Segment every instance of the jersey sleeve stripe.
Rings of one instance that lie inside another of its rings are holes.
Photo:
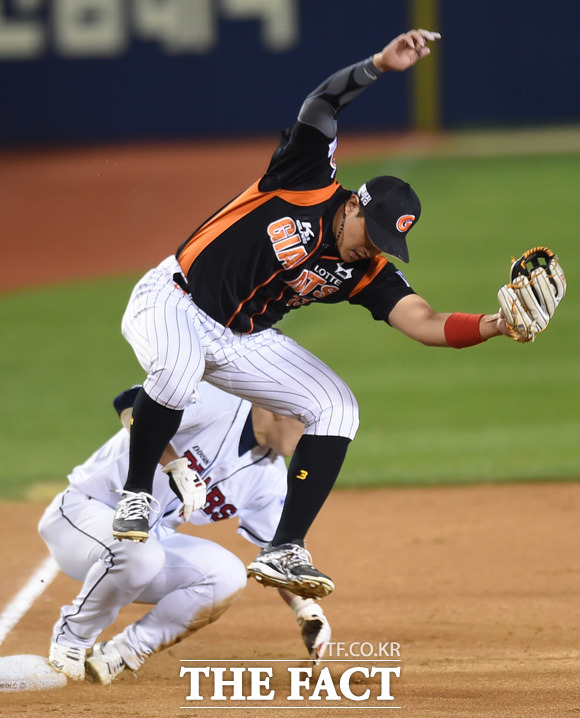
[[[311,190],[277,190],[274,194],[283,200],[297,206],[312,206],[329,200],[340,186],[336,180],[329,185],[322,188]]]
[[[372,282],[381,270],[387,265],[388,261],[385,257],[381,256],[372,259],[368,270],[352,291],[348,297],[351,298],[357,294],[372,283]]]
[[[208,245],[234,224],[248,214],[274,197],[278,197],[283,200],[297,206],[310,206],[324,202],[331,198],[340,186],[336,181],[325,187],[319,189],[303,191],[279,190],[272,192],[261,192],[258,188],[259,180],[227,205],[203,225],[185,245],[178,258],[179,263],[184,274],[186,277],[195,260]]]
[[[256,182],[244,192],[223,208],[203,225],[186,244],[178,258],[179,263],[186,277],[194,261],[207,246],[237,221],[270,199],[271,194],[259,192],[258,187],[259,182]]]

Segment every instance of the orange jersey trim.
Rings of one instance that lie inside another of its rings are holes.
[[[365,288],[371,284],[381,270],[388,264],[388,260],[384,256],[374,257],[368,270],[350,294],[348,298],[351,298],[360,292]]]
[[[326,187],[315,190],[298,191],[288,190],[280,190],[268,193],[279,197],[285,201],[298,206],[309,206],[321,203],[330,199],[339,187],[339,183],[335,180],[334,182]]]
[[[270,298],[265,302],[263,307],[261,311],[255,313],[249,318],[250,324],[250,331],[245,333],[251,333],[254,328],[254,322],[255,318],[265,313],[269,302],[272,301],[279,301],[287,290],[289,286],[285,286],[282,290],[277,297]],[[228,327],[231,322],[233,320],[229,320]]]
[[[339,187],[339,183],[335,181],[330,185],[320,189],[303,191],[281,190],[270,192],[261,192],[258,188],[259,180],[231,202],[203,225],[187,243],[178,260],[184,274],[186,277],[195,260],[207,246],[238,221],[274,197],[278,197],[285,201],[298,206],[309,206],[321,203],[331,198]]]

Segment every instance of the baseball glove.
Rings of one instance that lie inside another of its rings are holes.
[[[556,309],[566,292],[566,279],[557,257],[551,250],[545,247],[536,247],[527,251],[517,260],[512,260],[510,271],[510,282],[499,289],[498,296],[500,311],[506,322],[511,335],[516,341],[526,343],[534,340],[536,334],[546,329]]]

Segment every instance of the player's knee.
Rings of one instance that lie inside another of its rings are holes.
[[[246,586],[247,579],[245,566],[239,558],[225,548],[215,544],[207,553],[204,561],[197,562],[197,567],[203,574],[205,583],[212,586],[212,590],[215,602],[223,602],[228,606]]]
[[[216,593],[226,598],[232,596],[236,596],[246,587],[247,579],[247,575],[246,568],[242,561],[233,554],[230,553],[226,562],[220,565],[220,571]]]
[[[346,419],[345,424],[347,427],[348,437],[352,439],[355,436],[359,426],[359,411],[358,402],[350,390],[349,389],[350,397],[349,404],[345,418]]]
[[[203,555],[196,556],[195,565],[187,572],[181,571],[182,581],[181,590],[190,595],[187,605],[195,607],[195,611],[188,620],[189,630],[197,629],[218,619],[234,602],[244,590],[247,580],[245,566],[234,554],[219,545],[207,542],[206,550]]]
[[[145,381],[144,386],[146,393],[155,401],[159,404],[169,409],[176,410],[183,410],[194,393],[200,378],[197,373],[180,372],[172,368],[150,374]]]
[[[217,620],[234,602],[238,598],[245,588],[247,581],[247,575],[245,565],[234,555],[230,554],[227,560],[219,566],[219,574],[216,575],[216,580],[214,586],[214,598],[210,622]]]
[[[306,433],[343,436],[352,440],[356,434],[359,424],[359,412],[357,400],[347,384],[338,385],[335,395],[329,394],[319,398],[312,405],[309,420],[306,421]]]
[[[50,525],[54,523],[54,513],[52,510],[52,506],[49,506],[45,511],[39,522],[38,527],[38,531],[40,535],[50,549],[53,538],[53,533]]]

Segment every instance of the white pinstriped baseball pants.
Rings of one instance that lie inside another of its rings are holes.
[[[278,330],[270,329],[253,334],[239,334],[221,325],[205,314],[173,280],[173,274],[181,271],[176,258],[171,256],[146,274],[134,288],[122,321],[122,331],[147,375],[143,388],[153,400],[166,407],[177,410],[185,406],[202,378],[222,389],[279,414],[294,416],[305,423],[305,434],[339,436],[353,439],[358,427],[358,406],[353,394],[344,381],[319,359]]]

